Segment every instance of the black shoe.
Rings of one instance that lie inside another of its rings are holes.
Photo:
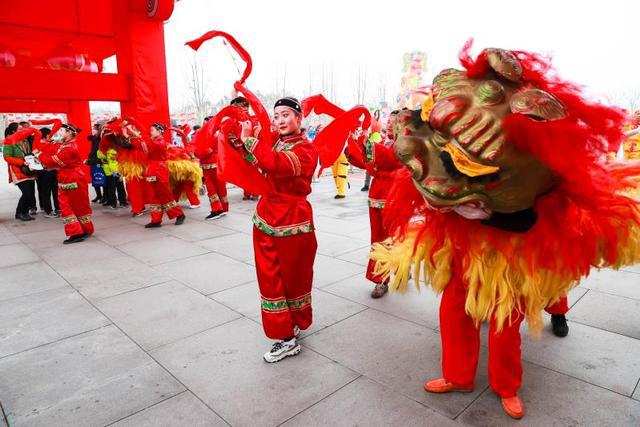
[[[552,329],[555,336],[561,337],[565,337],[568,335],[569,329],[565,315],[561,314],[552,314],[551,317]]]
[[[159,222],[150,222],[143,227],[148,228],[157,228],[161,227],[162,224]]]
[[[101,202],[101,198],[99,197],[97,197],[91,200],[94,203]]]
[[[342,199],[346,197],[345,195],[338,195],[334,196],[334,199]]]
[[[14,218],[23,221],[31,221],[36,219],[32,217],[28,214],[24,213],[17,213]]]
[[[129,204],[126,202],[122,203],[120,203],[120,207],[123,208],[129,207]]]
[[[176,218],[175,225],[179,225],[183,224],[186,218],[184,214],[182,215],[181,215]]]
[[[243,196],[242,200],[251,200],[251,196]]]
[[[369,186],[366,185],[362,187],[360,191],[366,192],[364,191],[369,191]]]
[[[86,237],[88,235],[84,234],[77,234],[79,235],[74,235],[63,241],[63,244],[70,244],[79,242],[83,241]]]
[[[220,217],[221,211],[211,211],[209,215],[204,219],[207,220],[211,220],[216,219]]]

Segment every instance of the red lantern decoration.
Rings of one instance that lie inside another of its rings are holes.
[[[0,47],[0,67],[15,67],[16,62],[16,58],[14,54],[7,49],[1,46]]]
[[[57,49],[51,54],[47,60],[49,67],[54,70],[81,71],[85,66],[85,60],[84,56],[73,51],[70,46],[64,46],[64,47]]]

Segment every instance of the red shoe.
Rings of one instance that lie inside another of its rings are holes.
[[[515,419],[521,419],[525,413],[525,409],[523,401],[516,395],[506,398],[501,398],[502,407],[507,414],[511,417]]]
[[[445,393],[453,391],[464,392],[472,392],[474,389],[474,384],[457,385],[448,381],[443,378],[428,381],[424,384],[424,388],[427,392],[436,393]]]

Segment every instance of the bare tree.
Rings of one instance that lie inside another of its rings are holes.
[[[208,96],[209,84],[209,80],[205,78],[204,68],[201,59],[195,56],[193,56],[190,61],[190,80],[189,84],[190,94],[190,106],[196,113],[198,122],[201,123],[210,110],[212,105],[211,101]]]
[[[634,89],[621,90],[611,94],[610,98],[612,102],[627,110],[631,112],[638,110],[640,107],[640,88],[632,88]]]
[[[364,104],[366,95],[367,79],[367,74],[365,69],[363,73],[362,66],[358,66],[358,70],[356,86],[356,104]]]

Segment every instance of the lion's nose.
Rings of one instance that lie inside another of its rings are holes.
[[[424,145],[424,141],[419,138],[408,136],[400,136],[394,144],[394,152],[396,156],[412,173],[414,179],[421,180],[427,173],[427,151]]]

